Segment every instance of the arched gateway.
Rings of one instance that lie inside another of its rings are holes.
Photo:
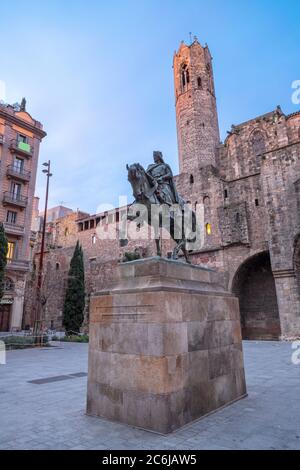
[[[247,259],[240,267],[237,271],[233,279],[232,290],[235,295],[239,298],[242,330],[243,339],[262,339],[267,340],[278,339],[281,333],[275,283],[271,268],[270,257],[269,252],[261,252]]]

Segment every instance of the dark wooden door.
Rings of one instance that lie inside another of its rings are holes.
[[[0,305],[0,331],[6,332],[10,330],[10,326],[11,310],[11,305]]]

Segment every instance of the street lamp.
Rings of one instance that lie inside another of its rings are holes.
[[[36,311],[35,320],[34,333],[37,338],[37,344],[42,345],[42,330],[41,307],[41,293],[43,273],[44,248],[45,246],[46,221],[47,217],[48,197],[49,191],[49,180],[52,175],[51,171],[51,166],[50,161],[43,163],[44,168],[42,171],[47,177],[46,187],[45,204],[43,223],[42,234],[41,246],[39,262],[38,273],[37,285],[36,300]]]

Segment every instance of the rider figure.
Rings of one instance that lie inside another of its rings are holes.
[[[153,151],[154,164],[149,165],[146,171],[149,178],[153,183],[153,184],[157,183],[156,194],[158,198],[160,203],[169,204],[167,205],[179,204],[181,205],[182,201],[180,197],[177,192],[173,177],[172,171],[169,165],[165,163],[163,159],[162,152],[158,151]]]

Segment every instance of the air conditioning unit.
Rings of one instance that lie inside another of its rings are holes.
[[[0,144],[3,144],[5,141],[5,137],[4,136],[0,134]]]

